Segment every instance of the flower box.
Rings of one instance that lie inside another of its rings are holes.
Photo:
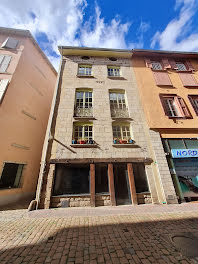
[[[80,144],[86,144],[86,141],[84,140],[80,140]]]
[[[120,144],[127,144],[127,140],[120,140]]]

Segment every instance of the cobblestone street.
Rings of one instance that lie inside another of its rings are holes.
[[[160,264],[167,263],[179,263],[183,264],[192,263],[198,263],[198,257],[191,258],[186,256],[185,251],[177,249],[172,242],[171,236],[175,234],[189,234],[198,235],[198,204],[184,204],[180,205],[150,205],[89,208],[75,208],[43,210],[28,212],[25,210],[13,210],[0,212],[0,264],[8,263],[16,264],[50,263],[54,264],[73,263],[141,263],[147,264],[152,263]]]

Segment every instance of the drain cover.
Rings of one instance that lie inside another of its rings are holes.
[[[171,237],[172,242],[178,250],[179,249],[182,253],[183,254],[188,257],[198,257],[198,247],[197,249],[198,241],[198,237],[197,237],[190,233],[184,233],[180,234],[176,234]]]

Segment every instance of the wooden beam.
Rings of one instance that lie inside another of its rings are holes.
[[[111,204],[112,206],[116,206],[115,192],[114,181],[113,166],[114,165],[110,163],[109,165],[108,163],[108,172],[109,188],[110,196]]]
[[[94,207],[95,207],[95,164],[90,164],[90,186],[91,202],[91,206]]]
[[[51,195],[52,191],[52,187],[54,179],[55,169],[55,164],[50,164],[50,166],[47,178],[47,183],[45,196],[44,209],[49,209],[50,205]]]
[[[127,164],[128,176],[130,189],[131,195],[132,204],[135,205],[139,204],[137,202],[137,197],[135,183],[134,175],[133,170],[132,163],[129,163]]]
[[[150,164],[154,161],[150,158],[104,158],[86,158],[82,159],[84,158],[80,159],[51,159],[50,162],[52,164],[60,163],[65,164],[82,164],[99,163],[130,163],[134,162],[139,163]]]

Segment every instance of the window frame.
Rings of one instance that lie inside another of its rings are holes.
[[[157,71],[162,71],[163,70],[163,66],[161,62],[159,61],[152,61],[151,59],[152,70]],[[158,67],[160,64],[160,68],[155,68],[155,65],[158,64]]]
[[[192,107],[193,107],[194,110],[196,115],[198,116],[198,99],[198,95],[188,95],[188,98],[190,102]],[[195,104],[194,100],[196,100],[197,101]]]
[[[78,64],[78,69],[77,76],[92,76],[92,65],[88,64]],[[79,70],[80,68],[84,68],[84,72],[83,70],[84,73],[81,72],[81,74]],[[89,69],[90,69],[90,72],[88,71],[89,74],[88,75],[86,70]]]
[[[107,68],[107,73],[108,77],[122,77],[121,71],[121,67],[120,66],[108,65]],[[118,73],[119,71],[119,74],[117,75],[115,74],[116,70],[118,70],[119,69]],[[109,70],[112,69],[112,73],[114,74],[109,74]]]
[[[113,90],[109,90],[109,96],[110,108],[113,107],[111,108],[118,109],[127,110],[128,108],[126,97],[126,94],[124,90],[117,90],[119,91]],[[111,94],[115,94],[116,96],[116,100],[111,100]],[[123,95],[123,97],[122,98],[119,98],[119,96],[117,95]],[[121,99],[121,103],[118,102],[120,101],[118,100]],[[121,106],[122,106],[120,109],[119,105],[120,105],[121,104]],[[114,101],[117,103],[112,102],[110,101]],[[124,98],[124,103],[123,101]]]
[[[72,135],[73,140],[82,141],[80,140],[85,141],[94,140],[93,125],[93,123],[86,123],[74,122],[73,127],[73,137]],[[81,134],[82,132],[82,137],[79,136],[79,129],[78,131],[78,135],[76,138],[76,128],[78,127],[82,127],[82,129]],[[88,128],[88,131],[85,131],[86,126],[87,127],[91,127],[92,128],[90,132]],[[88,137],[85,137],[85,133],[88,133]],[[90,136],[89,134],[91,131],[92,135]]]
[[[88,109],[93,108],[93,95],[93,91],[89,89],[79,89],[79,90],[77,89],[75,93],[75,108],[87,108]],[[77,93],[83,93],[83,98],[78,98],[81,99],[82,99],[82,103],[82,107],[80,105],[81,103],[78,103],[77,105]],[[88,99],[87,105],[88,103],[88,107],[85,107],[86,103],[86,98],[90,99],[88,98],[91,98],[92,99],[90,103]],[[89,97],[86,97],[86,93],[88,93],[88,96],[90,92],[91,93],[91,97],[87,96]]]
[[[126,122],[113,122],[112,124],[113,140],[117,139],[120,140],[125,140],[129,141],[128,140],[133,138],[132,134],[131,125],[130,123]],[[115,130],[114,129],[115,127],[120,128],[120,131],[115,131],[118,133],[120,133],[120,136],[118,136],[114,134]],[[123,136],[123,132],[124,132],[126,133],[126,136]],[[128,130],[124,129],[126,130],[124,131],[123,128],[127,128],[128,126]],[[129,134],[128,136],[127,134],[128,132]]]

